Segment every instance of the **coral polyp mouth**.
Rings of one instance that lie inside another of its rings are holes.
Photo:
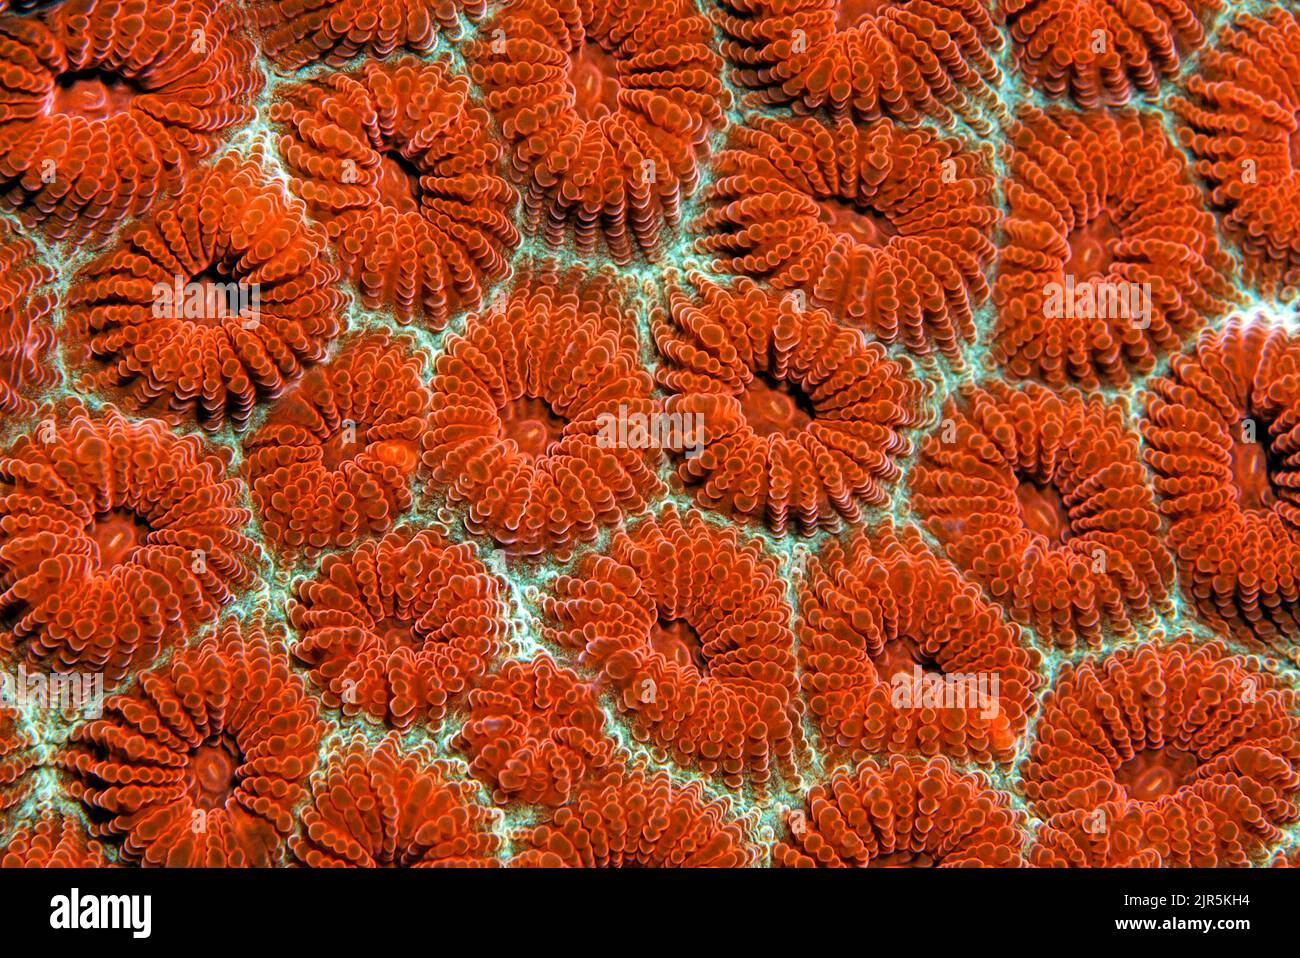
[[[1113,248],[1115,241],[1122,237],[1122,232],[1109,213],[1103,212],[1089,222],[1070,231],[1068,239],[1070,254],[1064,265],[1065,269],[1076,277],[1076,281],[1089,281],[1104,277],[1108,274],[1113,260]]]
[[[1037,481],[1031,478],[1022,478],[1017,484],[1016,495],[1024,523],[1029,530],[1044,537],[1052,544],[1062,544],[1072,536],[1070,516],[1059,491],[1051,484]]]
[[[705,673],[707,669],[707,662],[700,637],[696,629],[685,620],[680,618],[666,620],[660,617],[653,626],[649,640],[652,647],[666,658],[680,665],[693,667],[701,673]]]
[[[56,77],[48,113],[76,117],[93,122],[102,121],[131,110],[134,101],[142,92],[130,79],[114,73],[100,70],[88,70],[63,74]]]
[[[135,514],[129,511],[119,509],[109,511],[94,517],[90,535],[97,545],[102,568],[111,568],[129,560],[134,551],[145,543],[150,530],[148,524]]]
[[[740,403],[746,419],[756,435],[763,437],[772,435],[795,436],[816,418],[815,407],[798,384],[787,381],[779,381],[765,374],[757,374],[747,384],[741,396]]]
[[[618,60],[600,44],[588,39],[572,57],[570,77],[575,93],[575,107],[579,116],[587,120],[596,121],[619,111],[619,97],[622,87],[619,78]]]
[[[861,246],[874,249],[884,246],[899,232],[886,216],[869,208],[836,199],[819,200],[819,218],[834,234],[844,237]]]
[[[1199,764],[1196,756],[1171,746],[1140,752],[1119,767],[1114,776],[1131,797],[1139,801],[1156,801],[1162,797],[1176,792],[1193,781]]]
[[[508,404],[500,412],[503,434],[514,442],[522,455],[533,461],[548,455],[562,437],[567,420],[556,413],[550,403],[543,399],[532,397],[522,397]]]
[[[234,794],[238,784],[238,772],[242,759],[237,744],[228,736],[219,736],[198,746],[190,755],[188,769],[189,793],[196,807],[205,810],[224,808]]]

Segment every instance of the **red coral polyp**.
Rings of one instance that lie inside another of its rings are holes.
[[[442,34],[454,40],[461,36],[459,16],[477,20],[486,10],[486,0],[247,0],[261,30],[265,55],[288,71],[319,62],[338,67],[362,53],[382,59],[401,49],[426,55],[435,49]]]
[[[449,703],[461,697],[471,682],[482,677],[504,647],[505,611],[498,580],[489,575],[469,544],[450,545],[434,531],[400,528],[377,542],[364,543],[349,554],[326,556],[315,578],[297,581],[289,608],[290,620],[301,637],[293,649],[294,657],[308,666],[312,681],[322,688],[325,703],[350,715],[362,714],[400,730],[419,722],[435,725],[444,717]]]
[[[477,803],[475,786],[460,779],[462,768],[451,762],[436,760],[428,747],[409,748],[392,732],[373,749],[357,739],[335,752],[324,768],[313,779],[309,804],[302,812],[300,830],[289,840],[293,856],[306,867],[494,867],[501,840],[494,832],[495,813]]]
[[[1182,120],[1179,138],[1195,157],[1194,170],[1208,184],[1210,199],[1228,233],[1244,251],[1248,276],[1271,292],[1283,287],[1293,292],[1300,284],[1300,163],[1300,81],[1294,64],[1300,53],[1300,13],[1277,8],[1263,16],[1238,15],[1200,59],[1197,71],[1185,79],[1185,97],[1172,98],[1169,109]]]
[[[1164,0],[1155,4],[1127,4],[1106,0],[997,0],[999,13],[1006,19],[1019,69],[1028,82],[1053,97],[1069,96],[1084,107],[1124,105],[1136,92],[1149,97],[1158,94],[1160,83],[1178,73],[1182,57],[1194,52],[1204,42],[1206,20],[1223,6],[1221,0]]]
[[[61,814],[46,810],[33,821],[23,823],[9,836],[0,856],[0,868],[103,868],[112,866],[104,846],[90,837],[84,825],[78,817]]]
[[[994,104],[993,88],[1002,78],[994,57],[1004,44],[986,0],[723,0],[713,18],[726,37],[721,49],[739,83],[755,91],[748,99],[756,105],[787,104],[801,112],[820,110],[870,121],[888,115],[909,123],[928,117],[947,123],[953,113],[975,122],[978,106]]]
[[[0,222],[0,417],[32,416],[38,406],[34,400],[44,390],[59,383],[61,377],[55,364],[54,350],[56,339],[54,316],[57,298],[51,287],[57,275],[53,268],[38,258],[34,244],[6,222]]]
[[[746,824],[736,819],[726,798],[709,800],[698,781],[685,785],[674,782],[666,772],[638,768],[614,772],[584,789],[568,804],[552,813],[550,821],[515,835],[515,846],[522,849],[511,861],[512,867],[567,868],[734,868],[752,866],[758,859],[758,850],[749,840]]]
[[[524,199],[527,227],[554,247],[570,238],[578,253],[591,252],[602,237],[610,255],[620,264],[630,262],[634,248],[651,257],[659,251],[663,226],[678,224],[682,198],[694,190],[699,178],[698,158],[710,133],[723,125],[729,95],[720,78],[722,61],[712,49],[712,29],[689,0],[636,0],[611,4],[604,0],[512,0],[486,21],[477,40],[465,45],[471,75],[513,149],[513,166],[527,181]]]
[[[898,341],[919,355],[936,351],[956,360],[961,343],[975,337],[974,310],[989,298],[985,269],[993,259],[992,231],[1000,215],[994,203],[994,178],[986,159],[924,129],[904,129],[885,119],[866,125],[757,117],[733,130],[729,144],[713,163],[714,178],[703,193],[708,209],[692,223],[698,252],[712,256],[716,269],[757,279],[801,297],[804,303],[828,309],[837,319],[866,329],[886,343]]]
[[[128,668],[150,663],[164,647],[184,637],[197,624],[210,619],[256,579],[260,548],[243,533],[251,519],[242,482],[227,475],[226,461],[196,437],[179,437],[157,420],[128,421],[111,407],[95,416],[74,408],[63,420],[45,419],[0,457],[0,606],[9,617],[12,637],[24,645],[28,658],[53,670],[100,670],[110,682],[120,679]]]
[[[946,406],[940,427],[926,439],[912,482],[913,505],[956,565],[976,579],[1022,623],[1034,627],[1040,639],[1068,649],[1080,644],[1099,645],[1104,629],[1124,636],[1170,607],[1175,562],[1162,542],[1160,516],[1139,457],[1137,437],[1128,429],[1123,405],[1070,391],[1059,395],[1033,383],[1017,389],[993,380],[983,389],[968,387]]]
[[[53,239],[102,244],[125,222],[142,214],[160,196],[175,191],[187,167],[214,152],[224,131],[253,118],[252,97],[262,87],[253,44],[245,34],[246,16],[239,4],[208,0],[70,0],[39,18],[0,17],[0,202],[17,212],[27,229],[42,227]]]
[[[177,867],[264,867],[282,863],[297,804],[305,795],[323,729],[300,678],[291,671],[282,635],[257,614],[243,624],[229,618],[198,645],[180,650],[168,663],[141,675],[129,691],[107,700],[103,717],[78,727],[56,761],[66,774],[68,793],[87,808],[92,836],[119,839],[123,858],[146,865]]]
[[[634,313],[626,304],[623,287],[609,276],[544,270],[524,276],[502,306],[470,317],[463,335],[451,337],[435,361],[432,408],[421,454],[433,487],[455,504],[468,503],[467,525],[474,534],[486,534],[514,554],[554,553],[595,538],[600,528],[643,509],[662,486],[655,473],[659,452],[648,443],[618,442],[618,420],[648,419],[654,408],[651,377],[639,364]]]
[[[1261,670],[1256,659],[1230,656],[1219,642],[1194,646],[1185,637],[1165,646],[1150,642],[1062,668],[1044,701],[1033,744],[1021,769],[1024,793],[1033,811],[1048,821],[1033,855],[1036,863],[1050,865],[1162,865],[1168,867],[1210,867],[1247,865],[1286,837],[1283,828],[1300,820],[1300,728],[1295,695]]]
[[[993,356],[1014,378],[1036,377],[1055,387],[1075,383],[1086,388],[1128,385],[1131,375],[1151,372],[1157,359],[1176,348],[1222,308],[1233,294],[1228,278],[1232,264],[1216,241],[1213,221],[1187,171],[1186,162],[1165,136],[1157,115],[1132,112],[1078,114],[1061,109],[1029,109],[1009,128],[1006,241],[1000,254],[993,296],[999,314],[993,342]]]
[[[771,860],[776,867],[1015,867],[1021,865],[1024,843],[1023,814],[1010,808],[1010,796],[993,789],[986,777],[978,773],[959,773],[943,757],[926,760],[893,757],[887,765],[865,760],[853,770],[841,769],[808,793],[801,808],[785,813],[788,835],[774,845]]]
[[[470,772],[491,788],[494,800],[503,805],[513,800],[553,806],[565,804],[581,784],[616,764],[615,748],[592,687],[583,683],[573,671],[559,667],[545,654],[528,662],[510,661],[497,673],[483,680],[469,694],[469,719],[451,743],[470,757]]]
[[[813,721],[830,748],[858,760],[879,753],[945,754],[962,761],[1008,763],[1016,755],[1028,721],[1038,707],[1033,696],[1041,684],[1037,655],[1020,647],[1020,632],[950,565],[933,556],[914,528],[899,534],[888,524],[875,534],[857,533],[846,548],[832,542],[810,563],[799,591],[798,635],[803,689]]]
[[[542,606],[550,624],[544,633],[557,645],[579,651],[581,665],[595,669],[616,692],[620,709],[629,715],[637,739],[654,744],[680,762],[720,776],[727,785],[738,788],[747,776],[760,787],[770,779],[773,769],[792,775],[796,749],[802,746],[790,612],[778,567],[755,540],[742,542],[733,528],[715,528],[693,511],[683,520],[671,509],[661,517],[642,521],[632,532],[616,534],[606,555],[590,555],[580,561],[575,575],[558,576]]]
[[[419,461],[419,444],[430,399],[422,378],[422,361],[408,342],[377,331],[348,342],[329,364],[311,370],[297,388],[273,409],[261,427],[245,441],[245,463],[257,515],[270,542],[288,554],[316,554],[320,549],[352,546],[360,536],[386,533],[413,501],[410,485]]]
[[[311,364],[321,360],[342,325],[346,295],[336,287],[338,270],[328,262],[325,230],[306,221],[304,205],[292,199],[264,168],[259,155],[247,159],[231,154],[189,176],[180,194],[75,275],[68,297],[67,323],[85,388],[112,390],[134,409],[174,418],[196,418],[205,429],[219,430],[226,422],[243,429],[257,401],[277,396]]]
[[[1161,509],[1169,521],[1169,540],[1178,559],[1182,584],[1204,616],[1242,635],[1291,642],[1300,626],[1300,477],[1293,471],[1300,445],[1300,338],[1262,318],[1256,321],[1235,320],[1222,330],[1204,334],[1189,354],[1173,358],[1168,375],[1150,382],[1142,429]]]
[[[293,190],[307,202],[311,214],[327,226],[335,251],[368,308],[392,310],[404,322],[414,318],[435,329],[441,329],[453,312],[479,304],[486,285],[506,276],[508,255],[521,241],[509,215],[516,201],[515,191],[497,171],[499,151],[492,138],[488,113],[472,105],[467,78],[454,76],[443,62],[427,63],[407,58],[391,63],[368,63],[356,74],[335,73],[278,91],[281,98],[269,111],[269,120],[283,132],[278,145],[289,171]]]
[[[696,297],[671,281],[667,309],[656,311],[650,322],[663,361],[657,378],[673,394],[664,407],[668,423],[694,435],[695,447],[683,449],[677,475],[692,488],[700,505],[732,515],[759,519],[779,535],[793,528],[804,534],[861,520],[863,506],[879,506],[888,501],[886,486],[902,476],[898,461],[912,454],[912,444],[902,430],[922,423],[925,391],[906,365],[889,359],[880,344],[863,342],[861,335],[838,326],[824,309],[800,310],[791,298],[768,294],[746,279],[727,290],[692,273]]]

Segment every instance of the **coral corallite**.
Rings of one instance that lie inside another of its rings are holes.
[[[1004,45],[987,0],[721,0],[713,19],[726,36],[721,48],[739,83],[756,91],[748,98],[754,105],[789,104],[802,113],[824,108],[835,116],[849,114],[869,121],[887,114],[910,123],[927,116],[947,123],[950,110],[974,122],[977,105],[994,103],[991,87],[1001,78],[994,56]]]
[[[1293,292],[1300,284],[1300,83],[1295,63],[1300,55],[1300,13],[1277,8],[1262,16],[1239,14],[1200,59],[1199,69],[1184,80],[1186,96],[1173,98],[1169,108],[1184,121],[1178,134],[1195,158],[1194,169],[1208,184],[1211,199],[1228,233],[1245,251],[1248,273],[1268,291],[1284,286]]]
[[[1131,373],[1149,373],[1158,357],[1172,350],[1222,309],[1232,293],[1228,278],[1231,263],[1215,239],[1214,223],[1188,173],[1185,162],[1164,134],[1157,115],[1132,112],[1092,113],[1029,109],[1009,129],[1007,241],[1000,252],[994,295],[998,316],[992,356],[1015,378],[1036,377],[1054,386],[1128,385]]]
[[[1126,635],[1170,607],[1175,562],[1162,541],[1159,514],[1122,404],[1073,392],[1058,394],[1032,383],[1018,389],[992,380],[983,388],[968,387],[946,406],[942,423],[926,440],[912,478],[912,502],[928,528],[943,544],[955,564],[987,588],[1019,621],[1034,628],[1041,639],[1068,649],[1080,644],[1098,645],[1105,631]]]
[[[1204,334],[1189,354],[1173,358],[1168,375],[1150,382],[1142,429],[1161,509],[1169,521],[1169,541],[1177,556],[1184,588],[1205,616],[1243,635],[1293,644],[1300,619],[1300,478],[1293,472],[1300,444],[1300,337],[1268,322],[1236,319],[1219,331]]]
[[[886,765],[866,760],[854,770],[838,769],[826,783],[816,785],[805,798],[804,807],[785,814],[788,836],[777,842],[772,851],[772,863],[779,867],[1013,867],[1021,864],[1024,843],[1023,814],[1010,808],[1010,797],[994,790],[982,774],[957,772],[943,757],[926,760],[893,757]]]
[[[1257,669],[1255,660],[1230,656],[1219,642],[1194,645],[1180,638],[1169,644],[1148,643],[1119,650],[1102,659],[1064,666],[1045,699],[1030,752],[1021,769],[1024,793],[1034,813],[1048,820],[1033,856],[1037,864],[1201,866],[1245,865],[1285,838],[1281,827],[1300,821],[1300,726],[1294,693]]]
[[[256,579],[259,548],[243,531],[251,519],[241,481],[227,475],[226,461],[195,437],[179,437],[157,420],[128,420],[111,407],[94,416],[76,408],[63,417],[42,420],[31,433],[16,440],[0,458],[0,606],[9,617],[6,628],[31,660],[53,670],[81,669],[103,671],[110,682],[120,679],[129,668],[149,664],[162,649],[214,615]]]
[[[1206,22],[1222,5],[1222,0],[1161,0],[1157,3],[1123,3],[1112,0],[997,0],[999,12],[1005,19],[1019,68],[1028,82],[1053,97],[1069,96],[1084,107],[1125,104],[1135,92],[1148,96],[1157,94],[1161,82],[1178,72],[1182,57],[1194,52],[1204,40]]]
[[[961,342],[975,338],[974,312],[989,296],[985,271],[995,252],[991,237],[1000,215],[993,201],[994,179],[987,159],[925,129],[906,129],[886,119],[858,127],[846,120],[831,124],[815,118],[788,120],[759,116],[732,131],[727,148],[713,161],[714,178],[703,194],[709,208],[693,222],[696,251],[712,257],[715,268],[763,281],[830,311],[838,320],[864,328],[886,343],[900,342],[919,355],[936,351],[956,360]]]
[[[51,287],[57,275],[53,267],[38,259],[34,244],[6,222],[0,222],[0,417],[31,416],[37,409],[31,397],[59,382],[60,376],[54,364],[56,296]]]
[[[390,63],[369,63],[356,74],[334,73],[281,90],[268,118],[283,132],[279,142],[295,192],[305,200],[313,216],[325,223],[337,254],[368,308],[392,309],[401,320],[420,319],[433,328],[443,328],[451,312],[480,303],[485,285],[505,276],[508,255],[521,241],[509,215],[516,200],[515,191],[497,171],[499,150],[492,137],[488,112],[470,104],[468,79],[453,75],[444,62],[427,63],[409,58]]]
[[[569,237],[580,254],[594,250],[601,238],[616,263],[630,262],[634,249],[651,256],[659,251],[663,226],[678,224],[681,200],[699,182],[699,156],[710,133],[722,126],[729,95],[721,80],[722,62],[712,48],[712,29],[690,0],[510,0],[483,24],[478,39],[464,45],[471,73],[513,150],[513,165],[525,181],[524,205],[527,228],[557,247]]]
[[[467,525],[475,534],[486,534],[513,553],[532,555],[563,550],[595,537],[600,527],[643,509],[662,485],[654,472],[659,451],[608,440],[608,425],[622,419],[649,417],[656,406],[650,397],[653,382],[638,360],[634,313],[625,305],[621,286],[604,273],[588,278],[576,272],[558,274],[547,268],[525,275],[503,305],[470,317],[462,336],[452,337],[435,361],[432,408],[421,454],[433,487],[454,503],[468,503]]]
[[[453,39],[460,37],[458,14],[473,19],[483,16],[486,0],[246,0],[260,26],[266,55],[286,70],[294,70],[318,61],[339,67],[362,52],[384,59],[399,49],[424,54],[433,51],[441,34]]]
[[[408,748],[392,732],[373,749],[357,739],[341,749],[313,779],[309,806],[302,812],[300,831],[289,839],[294,858],[307,867],[488,867],[499,864],[494,856],[502,841],[493,831],[494,813],[476,802],[474,786],[460,779],[457,763],[434,759],[429,747]]]
[[[678,477],[693,487],[699,504],[737,517],[757,517],[779,535],[792,528],[804,533],[861,519],[863,505],[878,506],[887,502],[886,486],[901,477],[898,461],[913,451],[902,430],[922,423],[924,390],[906,365],[889,359],[879,343],[864,343],[860,335],[838,326],[824,309],[801,311],[791,299],[764,292],[747,279],[727,290],[694,274],[688,277],[698,296],[670,282],[667,307],[651,317],[654,339],[664,359],[658,379],[673,394],[664,407],[667,416],[702,425],[699,447],[679,457]]]
[[[21,825],[10,834],[0,854],[0,869],[13,868],[97,868],[110,867],[111,863],[102,844],[90,838],[84,825],[78,817],[55,813],[47,810],[34,819]]]
[[[1020,632],[949,564],[933,556],[914,528],[898,534],[888,525],[874,535],[858,533],[845,549],[832,541],[811,561],[800,589],[798,634],[803,688],[815,726],[822,732],[824,747],[860,759],[872,754],[910,752],[984,763],[1011,761],[1019,747],[1028,720],[1037,707],[1034,695],[1041,684],[1036,654],[1020,646]]]
[[[667,772],[636,768],[629,771],[615,771],[581,791],[570,803],[554,811],[549,821],[515,835],[515,846],[523,849],[510,861],[513,867],[557,868],[562,867],[599,868],[640,867],[695,868],[733,868],[750,866],[758,860],[758,851],[748,838],[746,825],[736,819],[727,799],[707,800],[699,781],[684,786],[674,782]]]
[[[262,85],[241,5],[215,0],[70,0],[40,17],[0,16],[0,203],[14,209],[27,227],[42,226],[53,239],[102,244],[124,222],[143,213],[160,195],[175,191],[186,168],[215,151],[224,132],[253,118],[252,98]]]
[[[499,581],[489,575],[469,544],[450,545],[434,531],[399,528],[378,541],[365,542],[349,554],[326,556],[315,578],[297,581],[289,608],[290,619],[300,638],[293,648],[294,657],[308,666],[312,681],[323,690],[324,703],[348,716],[360,714],[401,730],[419,721],[435,725],[443,718],[450,701],[462,696],[470,682],[483,676],[504,646],[504,610]]]
[[[469,694],[469,719],[451,743],[470,758],[470,771],[492,789],[494,799],[503,805],[512,800],[555,806],[563,805],[584,781],[618,763],[614,744],[592,686],[584,684],[573,671],[558,666],[545,654],[527,662],[509,661],[499,672],[481,681]]]
[[[398,516],[412,505],[411,482],[419,461],[419,444],[430,399],[422,379],[422,362],[409,343],[380,331],[364,334],[347,343],[327,365],[314,368],[243,444],[255,509],[270,542],[291,555],[353,545],[359,536],[387,533]]]
[[[579,651],[581,665],[597,670],[614,691],[639,740],[647,741],[677,760],[738,788],[747,777],[761,787],[775,770],[792,775],[797,750],[802,746],[790,613],[777,567],[755,540],[741,541],[734,528],[717,528],[692,511],[684,519],[672,510],[615,536],[607,555],[589,555],[579,562],[576,573],[557,577],[542,604],[550,625],[544,634],[559,646]]]
[[[140,675],[130,690],[105,701],[104,716],[78,727],[57,760],[67,777],[67,791],[87,808],[92,835],[120,839],[122,856],[146,865],[192,867],[263,867],[283,862],[297,804],[315,766],[323,726],[300,678],[291,670],[280,632],[256,615],[242,623],[229,618],[199,644],[179,651],[167,664]]]
[[[74,360],[84,371],[82,386],[117,393],[131,408],[170,418],[193,417],[206,429],[217,430],[227,421],[242,429],[258,401],[279,395],[309,364],[323,359],[328,344],[341,330],[346,295],[335,286],[339,271],[328,262],[325,230],[306,221],[304,205],[288,196],[255,156],[246,160],[232,153],[189,176],[179,196],[125,234],[117,245],[77,272],[68,296],[68,327]]]

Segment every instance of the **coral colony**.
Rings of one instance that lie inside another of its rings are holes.
[[[1300,13],[1284,2],[1004,0],[0,0],[0,865],[165,866],[1229,866],[1300,865]]]

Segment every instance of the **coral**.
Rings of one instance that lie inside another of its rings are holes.
[[[454,76],[443,62],[428,63],[408,58],[391,63],[369,63],[355,74],[335,73],[279,90],[280,100],[269,110],[269,120],[284,132],[278,140],[295,192],[305,200],[313,216],[326,225],[336,253],[369,309],[392,309],[403,322],[415,318],[436,329],[442,328],[452,312],[479,304],[486,284],[505,277],[508,255],[521,241],[509,217],[516,192],[496,170],[499,157],[487,112],[471,104],[468,79]]]
[[[1004,867],[1020,865],[1024,842],[1022,814],[1009,808],[1009,797],[992,789],[984,775],[957,773],[944,758],[910,759],[894,756],[886,766],[866,760],[853,771],[838,769],[826,783],[816,785],[805,798],[805,808],[786,813],[789,836],[774,845],[771,862],[778,867]]]
[[[1161,81],[1178,73],[1182,57],[1196,50],[1204,40],[1205,21],[1222,7],[1222,0],[1165,0],[1152,4],[1131,4],[1107,0],[997,0],[999,12],[1005,19],[1019,68],[1029,83],[1053,97],[1069,96],[1085,107],[1126,104],[1135,91],[1150,97],[1158,92]]]
[[[31,417],[38,406],[33,400],[41,391],[58,383],[60,376],[54,364],[54,348],[56,341],[54,314],[57,298],[51,287],[57,276],[56,271],[37,256],[34,244],[8,223],[0,220],[0,417]]]
[[[1300,478],[1293,472],[1300,448],[1300,340],[1278,325],[1238,318],[1217,332],[1205,332],[1190,354],[1173,358],[1168,375],[1150,382],[1142,428],[1161,508],[1169,523],[1168,539],[1178,559],[1182,585],[1205,616],[1243,635],[1294,642],[1300,592]]]
[[[1230,656],[1220,642],[1193,646],[1186,636],[1166,645],[1148,642],[1062,669],[1044,700],[1032,747],[1021,769],[1024,793],[1033,811],[1049,823],[1033,856],[1039,864],[1106,865],[1126,864],[1206,867],[1243,865],[1286,836],[1280,827],[1300,821],[1300,720],[1295,713],[1296,695],[1259,670],[1257,660]]]
[[[436,48],[440,34],[456,40],[461,34],[459,16],[478,20],[486,9],[486,0],[247,0],[261,30],[265,54],[285,70],[295,70],[318,61],[337,68],[360,53],[383,58],[401,49],[426,55]]]
[[[1149,373],[1160,356],[1176,349],[1234,295],[1228,279],[1232,264],[1215,239],[1214,222],[1189,178],[1185,161],[1165,136],[1158,116],[1130,111],[1080,114],[1060,109],[1029,109],[1009,128],[1006,241],[1000,254],[993,296],[999,315],[993,341],[993,357],[1014,377],[1037,377],[1056,387],[1071,383],[1087,387],[1128,385],[1131,372]]]
[[[288,197],[263,168],[259,156],[245,160],[232,153],[189,176],[180,195],[77,273],[68,295],[68,330],[78,347],[71,355],[83,370],[82,387],[117,391],[131,408],[174,419],[194,417],[206,429],[217,430],[227,422],[243,429],[258,400],[277,396],[311,363],[323,360],[327,345],[340,331],[346,296],[334,286],[339,272],[326,259],[326,237],[320,227],[306,223],[304,206]]]
[[[902,435],[903,428],[923,423],[923,387],[910,375],[910,366],[888,359],[882,347],[838,326],[825,310],[800,311],[790,297],[775,297],[746,279],[726,290],[693,273],[689,279],[699,296],[694,298],[674,280],[669,283],[668,308],[652,315],[653,334],[663,360],[657,377],[675,395],[666,403],[667,423],[700,424],[697,448],[687,450],[677,466],[680,479],[693,486],[699,504],[734,515],[760,518],[778,535],[794,524],[801,533],[861,520],[861,507],[886,503],[885,485],[901,477],[897,460],[912,454],[912,442]]]
[[[581,791],[569,804],[553,812],[549,821],[515,835],[515,844],[523,848],[510,862],[513,867],[544,867],[616,868],[621,867],[725,868],[746,867],[757,862],[758,850],[748,841],[746,826],[733,817],[728,799],[708,800],[699,781],[684,786],[674,782],[666,772],[636,768],[612,773]]]
[[[419,462],[419,442],[431,397],[422,380],[422,362],[409,343],[381,331],[365,333],[348,342],[329,364],[311,370],[294,392],[272,410],[263,425],[244,442],[245,464],[258,517],[269,540],[284,552],[313,554],[323,548],[352,546],[359,536],[383,534],[413,502],[409,484]]]
[[[720,78],[722,59],[711,49],[712,29],[689,0],[512,0],[486,21],[477,39],[465,45],[471,75],[513,149],[513,165],[527,183],[524,198],[527,228],[555,247],[570,237],[578,253],[591,252],[602,237],[611,257],[620,264],[630,262],[634,247],[650,257],[659,250],[663,225],[677,225],[682,197],[692,192],[699,178],[698,158],[710,133],[722,126],[730,97]]]
[[[50,237],[76,244],[106,242],[123,223],[144,213],[157,198],[175,192],[186,169],[216,150],[222,133],[254,116],[251,101],[261,86],[253,42],[245,35],[247,17],[240,5],[219,0],[69,0],[39,18],[0,17],[0,203],[17,212],[26,228],[43,227]]]
[[[103,846],[89,837],[80,819],[46,810],[33,820],[21,824],[9,837],[0,854],[0,868],[104,868],[112,865]]]
[[[1296,173],[1300,149],[1300,82],[1295,65],[1300,52],[1300,13],[1277,8],[1262,17],[1240,14],[1201,57],[1197,71],[1185,79],[1185,97],[1172,97],[1169,109],[1183,121],[1178,136],[1194,156],[1194,171],[1208,183],[1210,199],[1225,228],[1245,253],[1247,275],[1269,291],[1300,286],[1300,228],[1296,227],[1300,205],[1300,174]]]
[[[372,751],[362,740],[354,740],[335,753],[323,770],[313,778],[310,802],[301,815],[301,830],[289,840],[294,857],[307,867],[463,867],[496,865],[494,854],[502,842],[493,832],[493,812],[475,803],[475,787],[457,779],[454,763],[435,760],[428,746],[410,749],[392,732]]]
[[[120,839],[123,858],[147,865],[179,867],[264,867],[282,862],[295,806],[305,794],[323,727],[299,677],[291,672],[280,629],[270,626],[259,612],[244,620],[229,618],[197,645],[179,650],[168,663],[140,675],[129,692],[111,697],[104,705],[104,716],[77,727],[56,762],[66,772],[68,793],[87,808],[92,836]]]
[[[1002,79],[994,58],[1004,44],[986,0],[722,0],[713,19],[727,38],[721,48],[739,83],[755,91],[748,99],[754,105],[789,104],[802,113],[825,108],[837,117],[847,114],[870,121],[888,115],[913,123],[926,116],[948,123],[951,111],[974,122],[978,105],[995,105],[992,87]]]
[[[376,542],[365,542],[349,554],[326,556],[315,578],[297,581],[289,608],[290,619],[301,638],[292,650],[295,657],[308,666],[312,680],[323,689],[325,703],[350,715],[363,714],[401,730],[418,721],[436,725],[472,680],[482,677],[504,647],[504,607],[498,581],[489,575],[469,544],[451,545],[431,528],[417,532],[403,526]]]
[[[470,317],[463,336],[450,337],[435,363],[432,410],[421,453],[434,487],[454,503],[468,502],[467,526],[476,534],[486,534],[516,554],[561,553],[628,513],[641,511],[661,486],[655,474],[658,451],[609,440],[607,426],[627,418],[648,416],[654,408],[651,377],[639,366],[634,317],[619,283],[604,273],[586,277],[575,270],[561,274],[548,267],[522,276],[503,306]]]
[[[5,696],[0,701],[0,817],[18,805],[31,793],[32,773],[44,763],[44,754],[37,734],[21,711],[9,704],[21,690],[13,686],[11,676],[5,675]]]
[[[878,753],[946,754],[963,761],[1008,763],[1013,759],[1036,704],[1034,695],[1041,684],[1037,656],[1019,646],[1020,634],[950,565],[933,556],[913,527],[898,534],[888,522],[875,534],[857,533],[845,548],[831,541],[810,564],[799,588],[797,631],[803,688],[813,720],[829,748],[848,753],[856,760]]]
[[[53,670],[103,670],[109,683],[120,679],[129,667],[150,663],[162,649],[212,617],[257,578],[258,545],[241,532],[251,520],[240,480],[226,476],[226,461],[198,438],[177,436],[156,420],[129,421],[111,407],[96,415],[74,406],[63,417],[43,419],[30,433],[17,439],[0,457],[0,601],[12,639],[24,644],[28,658]]]
[[[1033,383],[1017,389],[992,380],[983,388],[968,387],[946,406],[941,427],[927,438],[912,477],[912,504],[930,531],[942,542],[954,563],[984,585],[1020,622],[1032,626],[1040,637],[1068,650],[1081,642],[1097,646],[1105,629],[1124,636],[1169,607],[1175,564],[1161,539],[1160,517],[1139,458],[1137,437],[1127,428],[1124,405],[1070,391],[1059,395]]]
[[[581,783],[619,763],[593,688],[582,683],[573,671],[558,667],[547,655],[526,662],[508,661],[500,672],[483,680],[469,694],[469,719],[453,740],[451,745],[469,755],[471,773],[491,788],[494,800],[503,805],[514,799],[557,807],[567,802]]]
[[[620,708],[629,715],[635,736],[669,753],[675,759],[738,788],[747,776],[759,787],[769,780],[773,766],[789,775],[801,740],[790,612],[777,566],[755,540],[741,542],[734,528],[715,528],[693,511],[684,520],[671,508],[658,518],[644,520],[629,533],[617,533],[605,555],[588,555],[579,562],[575,575],[558,575],[542,605],[549,624],[542,634],[561,647],[580,650],[580,664],[597,670],[616,691]]]
[[[840,320],[864,327],[887,344],[899,341],[920,355],[936,350],[956,360],[961,341],[975,338],[973,311],[989,297],[984,271],[993,258],[992,231],[1000,216],[993,200],[994,180],[987,159],[925,129],[904,129],[885,119],[860,127],[845,121],[830,124],[814,118],[787,120],[759,116],[733,130],[728,146],[714,161],[714,178],[703,193],[709,208],[692,223],[698,252],[712,256],[714,268],[763,280],[779,290],[795,290],[804,302],[830,310]]]

